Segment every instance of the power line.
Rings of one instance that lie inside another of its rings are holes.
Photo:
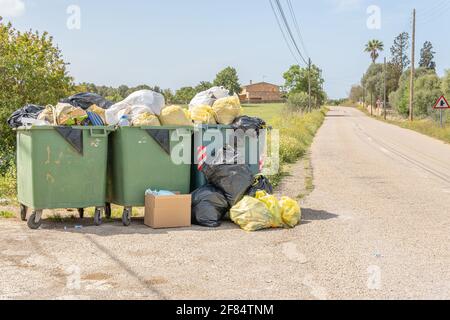
[[[279,11],[281,15],[283,21],[289,36],[296,50],[303,62],[307,65],[308,65],[308,63],[301,52],[293,35],[292,31],[290,27],[283,9],[279,0],[275,0],[276,3]]]
[[[427,24],[433,22],[434,22],[444,14],[450,9],[450,2],[448,2],[442,5],[432,13],[425,15],[422,16],[416,19],[421,24]]]
[[[272,0],[269,0],[272,10],[275,16],[276,20],[281,32],[285,42],[290,52],[297,64],[300,64],[298,59],[294,53],[293,49],[292,49],[290,44],[288,40],[284,30],[280,22],[278,15],[272,2]]]
[[[297,33],[298,36],[303,49],[306,54],[306,55],[309,59],[309,54],[303,39],[298,22],[298,21],[296,17],[295,12],[293,8],[292,4],[290,0],[286,0],[288,7],[290,11],[291,17],[294,22],[294,25],[296,29]]]

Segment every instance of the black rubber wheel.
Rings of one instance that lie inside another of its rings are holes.
[[[80,219],[83,219],[84,217],[84,208],[79,208],[78,211]]]
[[[102,223],[102,209],[98,208],[96,208],[94,216],[94,223],[96,226],[100,226]]]
[[[131,222],[131,218],[132,208],[124,208],[123,214],[122,217],[122,221],[123,225],[127,227],[130,226]]]
[[[111,219],[112,214],[111,205],[110,203],[106,203],[105,206],[105,215],[106,219]]]
[[[33,211],[32,215],[29,218],[27,222],[29,228],[33,230],[35,230],[39,229],[42,223],[42,221],[39,217],[39,219],[37,222],[36,220],[38,213],[39,212]]]
[[[20,204],[20,216],[22,221],[27,221],[27,214],[28,208],[24,205]]]

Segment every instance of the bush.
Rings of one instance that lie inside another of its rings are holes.
[[[311,113],[304,114],[298,113],[291,113],[288,117],[284,116],[280,116],[272,121],[273,127],[280,130],[280,165],[291,164],[296,162],[301,157],[305,155],[313,140],[316,133],[323,123],[325,116],[328,111],[325,107],[320,110],[316,110]],[[282,171],[277,175],[270,178],[275,186],[281,180]]]
[[[9,156],[15,147],[15,134],[7,125],[6,120],[16,110],[29,103],[41,105],[55,104],[59,99],[69,95],[72,85],[72,80],[66,73],[66,64],[62,58],[61,51],[54,45],[53,40],[46,32],[42,34],[32,31],[20,32],[13,28],[11,24],[3,24],[0,18],[0,101],[0,129],[1,143],[0,148],[1,162],[0,166],[5,169]]]
[[[287,106],[290,112],[303,112],[307,111],[309,104],[309,95],[303,92],[299,92],[301,93],[294,93],[290,95],[288,99]]]
[[[416,74],[414,87],[415,93],[414,116],[429,116],[432,112],[432,108],[437,99],[442,95],[441,82],[435,71],[430,69],[418,68]],[[407,116],[409,115],[409,102],[410,80],[410,70],[403,73],[400,79],[398,90],[389,95],[389,99],[391,104],[400,115]]]

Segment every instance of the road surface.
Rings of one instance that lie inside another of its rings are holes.
[[[369,118],[360,112],[350,108],[332,108],[312,147],[315,191],[303,201],[303,223],[293,230],[272,230],[246,234],[230,223],[226,223],[219,229],[198,228],[155,231],[143,226],[141,220],[124,229],[119,221],[94,228],[90,220],[76,221],[70,224],[45,222],[41,230],[31,231],[20,221],[0,219],[0,298],[5,299],[226,299],[425,299],[450,299],[450,146],[428,137]],[[83,229],[73,228],[82,223]]]

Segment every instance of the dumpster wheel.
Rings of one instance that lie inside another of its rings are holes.
[[[103,212],[102,208],[96,208],[95,210],[94,219],[94,223],[96,226],[100,226],[102,223],[102,210]]]
[[[27,221],[27,213],[28,209],[25,205],[21,204],[20,205],[20,216],[22,221]]]
[[[84,208],[79,208],[78,211],[80,219],[83,219],[84,217]]]
[[[29,218],[27,223],[29,228],[33,230],[39,229],[42,223],[41,216],[42,218],[42,210],[40,211],[33,211],[31,216]]]
[[[130,226],[131,222],[131,218],[132,208],[130,207],[125,207],[123,211],[122,220],[123,225],[127,227]]]
[[[105,215],[106,219],[110,220],[112,215],[111,204],[112,203],[106,203],[105,206]]]

